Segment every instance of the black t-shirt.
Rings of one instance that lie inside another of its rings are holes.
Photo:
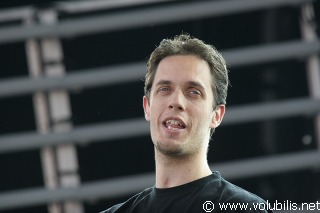
[[[155,187],[148,188],[132,197],[125,202],[114,206],[100,213],[182,213],[229,212],[246,212],[250,213],[259,212],[273,212],[266,209],[268,206],[266,202],[256,195],[234,185],[222,178],[219,172],[213,172],[211,175],[180,186],[170,188],[160,189]]]

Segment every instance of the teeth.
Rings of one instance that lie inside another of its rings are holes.
[[[167,119],[166,124],[170,124],[177,125],[181,126],[181,123],[177,120],[168,120]]]

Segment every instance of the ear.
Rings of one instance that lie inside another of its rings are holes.
[[[225,113],[225,105],[221,104],[223,105],[218,105],[214,110],[212,113],[213,113],[210,128],[214,128],[214,129],[218,127],[222,121]]]
[[[143,106],[144,110],[145,118],[147,121],[150,121],[150,110],[149,101],[147,97],[145,96],[143,96]]]

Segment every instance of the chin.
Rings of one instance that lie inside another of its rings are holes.
[[[164,142],[166,143],[160,142],[156,142],[158,143],[154,144],[157,151],[165,155],[170,156],[178,156],[182,155],[183,151],[183,150],[180,145],[175,145],[171,142]]]
[[[159,143],[155,144],[156,151],[166,156],[174,158],[183,158],[191,155],[191,153],[186,151],[181,145],[176,145],[170,144],[170,145],[157,142]]]

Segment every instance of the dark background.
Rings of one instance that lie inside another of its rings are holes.
[[[159,25],[150,24],[149,26],[98,34],[62,39],[65,66],[68,73],[84,69],[142,61],[146,62],[149,55],[155,47],[163,38],[169,38],[182,32],[187,32],[213,45],[222,51],[248,46],[301,39],[299,23],[300,7],[282,7],[280,8],[232,15]],[[216,130],[208,155],[209,163],[221,162],[309,150],[317,148],[312,117],[297,116],[289,118],[222,126]],[[270,101],[283,100],[309,96],[305,61],[294,59],[248,66],[230,68],[231,85],[226,106],[232,106]],[[154,171],[153,147],[149,136],[145,136],[107,142],[93,143],[77,147],[81,181],[86,182]],[[72,112],[72,121],[75,127],[90,124],[125,119],[143,117],[142,101],[143,91],[143,80],[136,82],[111,86],[102,86],[91,89],[86,89],[70,93]],[[232,182],[271,201],[313,202],[320,199],[319,170],[304,170],[246,179],[233,180]],[[13,190],[44,187],[39,150],[0,154],[0,194]],[[36,130],[34,114],[31,95],[0,98],[0,134],[9,134]],[[0,44],[0,80],[22,76],[28,76],[25,47],[23,42]],[[97,212],[126,199],[131,195],[111,200],[101,200],[85,203],[86,212]],[[27,5],[42,6],[49,2],[8,1],[0,3],[2,9],[14,8]],[[46,206],[37,206],[24,209],[16,209],[2,212],[47,212]],[[272,144],[266,144],[266,125],[272,125]],[[135,8],[126,7],[102,11],[102,13],[111,13]],[[318,30],[320,5],[316,0],[315,5]],[[265,24],[267,16],[273,16],[272,25]],[[311,137],[311,143],[304,143],[304,137]],[[60,19],[71,18],[66,14],[60,14]],[[135,6],[137,7],[154,7],[158,5]],[[91,16],[89,12],[78,16]]]

